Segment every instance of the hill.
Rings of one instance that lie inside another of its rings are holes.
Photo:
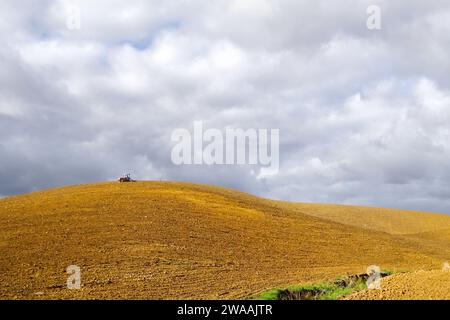
[[[402,270],[437,269],[450,255],[450,216],[402,211],[393,211],[371,208],[339,207],[339,213],[331,206],[296,204],[266,200],[232,190],[208,186],[169,182],[139,182],[135,183],[106,183],[68,187],[7,198],[0,200],[0,266],[1,298],[54,299],[216,299],[247,298],[270,288],[331,279],[344,274],[365,272],[367,266],[377,264],[383,269]],[[81,267],[82,285],[81,290],[68,290],[66,268],[69,264]]]

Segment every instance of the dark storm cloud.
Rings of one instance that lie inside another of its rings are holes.
[[[227,186],[264,196],[289,200],[359,204],[450,212],[449,196],[450,114],[449,52],[450,6],[447,1],[378,1],[382,14],[382,30],[372,32],[366,28],[366,10],[371,1],[196,1],[68,1],[19,1],[1,2],[0,35],[4,43],[0,51],[0,195],[11,195],[48,187],[113,179],[129,171],[138,179],[183,180]],[[203,120],[206,127],[222,129],[228,126],[244,128],[280,128],[280,174],[259,179],[257,168],[247,166],[174,166],[170,160],[172,131],[177,128],[191,129],[194,120]],[[65,24],[75,8],[81,10],[80,30],[69,30]]]

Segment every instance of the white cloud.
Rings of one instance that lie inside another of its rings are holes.
[[[383,17],[382,30],[373,32],[366,29],[366,8],[372,2],[363,0],[334,3],[327,1],[248,1],[95,1],[79,0],[55,1],[47,0],[34,5],[26,1],[1,2],[0,32],[4,45],[0,50],[0,160],[0,178],[6,182],[11,175],[20,177],[12,184],[0,184],[0,194],[14,194],[50,186],[110,179],[131,170],[140,179],[174,179],[225,185],[266,196],[294,200],[361,204],[433,210],[450,212],[448,197],[449,184],[450,84],[448,77],[450,66],[447,56],[450,6],[446,1],[379,1]],[[174,167],[170,161],[170,133],[177,127],[191,128],[193,120],[203,120],[209,127],[280,128],[280,174],[261,180],[251,167]],[[68,30],[65,22],[71,5],[81,9],[81,30]]]

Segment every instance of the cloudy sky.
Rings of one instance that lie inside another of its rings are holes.
[[[258,195],[284,200],[367,205],[443,212],[450,213],[450,2],[446,0],[314,1],[293,0],[117,1],[106,0],[50,1],[0,0],[0,196],[8,196],[56,186],[112,180],[129,171],[136,179],[179,180],[227,186]],[[192,128],[194,120],[202,120],[207,127],[221,129],[227,127],[280,129],[280,173],[260,180],[253,166],[176,166],[171,161],[171,134],[175,128]],[[381,7],[381,30],[369,30],[366,25],[368,5]]]

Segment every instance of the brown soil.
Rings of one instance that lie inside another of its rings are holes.
[[[380,226],[369,228],[358,224],[356,217],[338,219],[319,215],[320,205],[311,210],[308,206],[271,201],[226,189],[181,183],[139,182],[131,184],[107,183],[69,187],[41,192],[0,200],[0,299],[39,299],[216,299],[247,298],[268,289],[301,283],[331,280],[341,275],[363,273],[369,265],[379,265],[382,269],[401,270],[436,269],[450,256],[449,216],[401,212],[405,217],[411,215],[404,230],[383,230]],[[68,290],[66,268],[70,265],[78,265],[81,269],[82,286],[80,290]],[[364,224],[364,213],[371,215],[375,209],[366,208],[357,213]],[[384,213],[382,219],[389,219],[389,213]],[[330,211],[329,206],[324,206],[324,211]]]
[[[420,271],[408,273],[397,274],[381,279],[381,285],[379,290],[364,290],[345,298],[351,300],[416,300],[443,299],[450,300],[450,271],[442,271],[436,270],[434,271]]]

